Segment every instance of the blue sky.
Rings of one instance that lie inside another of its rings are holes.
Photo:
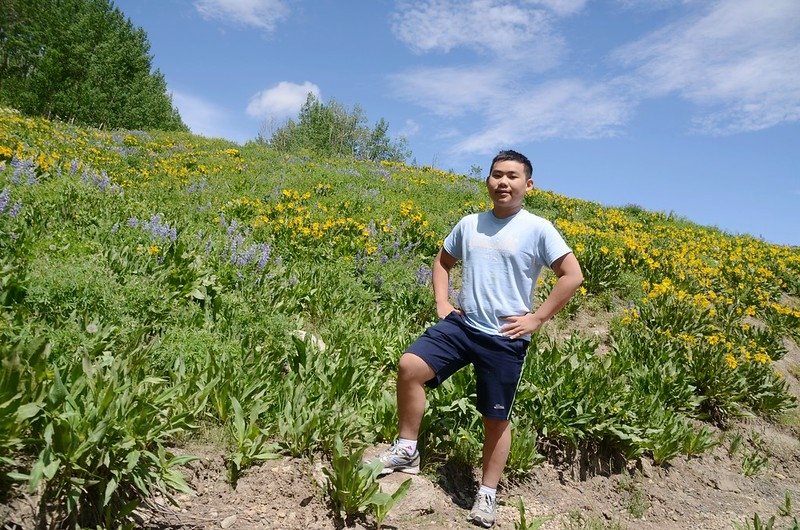
[[[348,106],[360,105],[372,124],[382,116],[390,122],[390,134],[406,136],[416,163],[467,173],[474,164],[486,171],[493,155],[501,148],[514,148],[533,159],[535,186],[612,206],[632,204],[677,215],[733,233],[748,233],[774,243],[800,245],[800,0],[603,0],[118,0],[114,4],[149,35],[154,66],[162,72],[184,120],[195,133],[245,142],[295,116],[307,93]]]

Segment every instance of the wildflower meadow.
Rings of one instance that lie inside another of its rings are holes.
[[[40,518],[72,526],[124,524],[139,503],[157,490],[167,495],[189,490],[179,469],[193,457],[174,454],[175,445],[210,428],[224,433],[230,484],[249,466],[283,455],[326,459],[328,482],[320,491],[336,511],[384,516],[394,499],[376,492],[372,471],[356,470],[363,447],[395,437],[395,365],[404,348],[435,318],[429,266],[451,226],[464,214],[490,207],[482,181],[428,167],[313,157],[304,152],[280,153],[256,142],[242,146],[183,133],[83,128],[0,110],[0,491],[23,487],[41,498]],[[679,456],[703,453],[719,441],[713,430],[744,414],[774,419],[797,405],[775,364],[800,337],[800,250],[692,224],[686,220],[632,206],[611,208],[535,189],[526,199],[526,209],[552,220],[576,252],[587,277],[582,289],[557,318],[565,329],[578,315],[600,315],[607,323],[607,337],[582,333],[577,325],[567,337],[543,332],[532,341],[515,407],[516,437],[509,462],[509,480],[522,480],[551,448],[605,447],[631,459],[644,457],[662,465]],[[465,370],[430,394],[421,434],[425,470],[454,457],[477,466],[481,445],[472,376]],[[536,292],[541,301],[554,281],[544,274]],[[340,486],[363,492],[363,499],[341,494]]]

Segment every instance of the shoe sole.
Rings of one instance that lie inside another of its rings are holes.
[[[420,474],[420,466],[412,466],[414,467],[394,468],[384,468],[380,474],[383,475],[392,473],[396,471],[414,475]]]
[[[491,528],[495,523],[495,521],[489,521],[485,520],[480,517],[471,517],[470,516],[469,521],[473,523],[481,526],[485,528]]]

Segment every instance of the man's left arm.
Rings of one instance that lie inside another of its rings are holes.
[[[546,300],[534,312],[519,316],[512,316],[507,318],[508,323],[503,325],[500,330],[506,337],[515,338],[536,332],[544,323],[549,320],[566,305],[583,281],[583,276],[579,262],[573,253],[569,252],[554,261],[551,267],[558,278]]]

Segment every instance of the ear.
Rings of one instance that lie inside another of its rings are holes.
[[[532,178],[528,178],[526,181],[526,187],[527,191],[532,191],[534,187],[534,182]]]

